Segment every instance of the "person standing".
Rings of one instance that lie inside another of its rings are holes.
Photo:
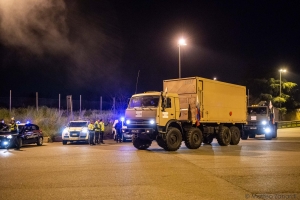
[[[115,127],[116,125],[119,121],[118,119],[115,119],[113,124],[112,127],[112,131],[114,140],[117,141],[117,132]]]
[[[90,145],[95,145],[94,140],[94,134],[95,136],[94,127],[94,122],[91,120],[88,126],[89,134],[89,141]]]
[[[122,129],[121,131],[122,127],[122,121],[119,120],[118,123],[115,124],[116,136],[116,140],[117,144],[119,141],[121,143],[123,140],[122,133]]]
[[[99,121],[100,123],[99,119],[95,121],[97,122],[94,123],[95,135],[95,142],[96,144],[100,144],[100,139],[99,141],[100,133],[100,126]]]
[[[8,127],[5,123],[3,118],[2,120],[1,118],[0,123],[0,131],[6,131]]]
[[[15,133],[16,131],[17,133],[17,125],[14,119],[15,118],[11,118],[10,127],[10,131]]]
[[[99,123],[100,127],[100,143],[105,144],[103,140],[105,127],[104,123],[102,119],[101,118]]]

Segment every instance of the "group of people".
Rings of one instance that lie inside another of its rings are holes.
[[[17,130],[17,125],[14,118],[15,117],[11,118],[10,124],[9,125],[5,124],[5,123],[4,119],[1,119],[0,122],[0,131],[6,131],[17,132],[18,128]]]
[[[104,133],[105,127],[105,125],[102,119],[98,120],[95,121],[95,122],[91,120],[88,126],[89,134],[89,141],[90,145],[103,144],[105,144],[103,140]]]

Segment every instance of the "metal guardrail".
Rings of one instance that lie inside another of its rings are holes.
[[[300,120],[296,120],[294,121],[279,121],[277,124],[277,128],[280,129],[287,128],[291,128],[300,127]]]

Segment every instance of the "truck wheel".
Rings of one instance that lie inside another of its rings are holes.
[[[165,149],[166,147],[166,143],[161,136],[157,136],[156,141],[159,146]]]
[[[230,129],[231,135],[231,139],[230,144],[233,145],[237,145],[239,143],[240,139],[241,135],[240,137],[240,132],[239,128],[235,126],[231,126]]]
[[[248,135],[249,135],[248,131],[244,130],[241,137],[242,140],[247,140],[248,139]]]
[[[62,142],[63,145],[66,145],[67,143],[66,139],[65,141],[64,139]]]
[[[143,140],[137,137],[134,137],[133,139],[133,143],[134,147],[140,150],[145,150],[151,146],[152,142],[151,140]]]
[[[228,127],[224,126],[222,126],[219,131],[218,135],[217,136],[217,140],[219,144],[219,145],[224,146],[228,146],[230,144],[231,138],[231,133]]]
[[[190,149],[198,149],[201,145],[203,141],[202,131],[197,128],[191,128],[187,133],[186,135],[185,142],[186,147]]]
[[[255,138],[256,134],[255,133],[251,133],[247,135],[249,135],[249,138]]]
[[[203,137],[203,143],[206,144],[211,144],[214,138],[213,134],[209,134],[209,135]]]
[[[172,127],[168,128],[166,136],[166,145],[164,149],[167,151],[175,151],[179,149],[181,145],[182,141],[182,135],[180,131],[176,128],[175,127]]]
[[[37,145],[40,146],[43,144],[43,137],[38,137],[37,140]]]

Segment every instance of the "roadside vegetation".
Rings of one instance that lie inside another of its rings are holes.
[[[64,110],[60,110],[52,108],[44,107],[39,107],[38,111],[35,107],[30,107],[26,108],[20,108],[12,109],[11,114],[8,109],[0,108],[0,119],[4,119],[6,124],[9,124],[12,117],[17,121],[24,123],[28,121],[33,124],[37,124],[43,132],[44,137],[48,137],[53,140],[55,136],[60,136],[64,128],[70,120],[90,120],[103,119],[106,126],[105,129],[105,134],[111,134],[112,124],[114,120],[120,117],[119,115],[115,114],[111,111],[103,111],[100,114],[99,110],[83,110],[80,112],[75,112],[71,115]]]

